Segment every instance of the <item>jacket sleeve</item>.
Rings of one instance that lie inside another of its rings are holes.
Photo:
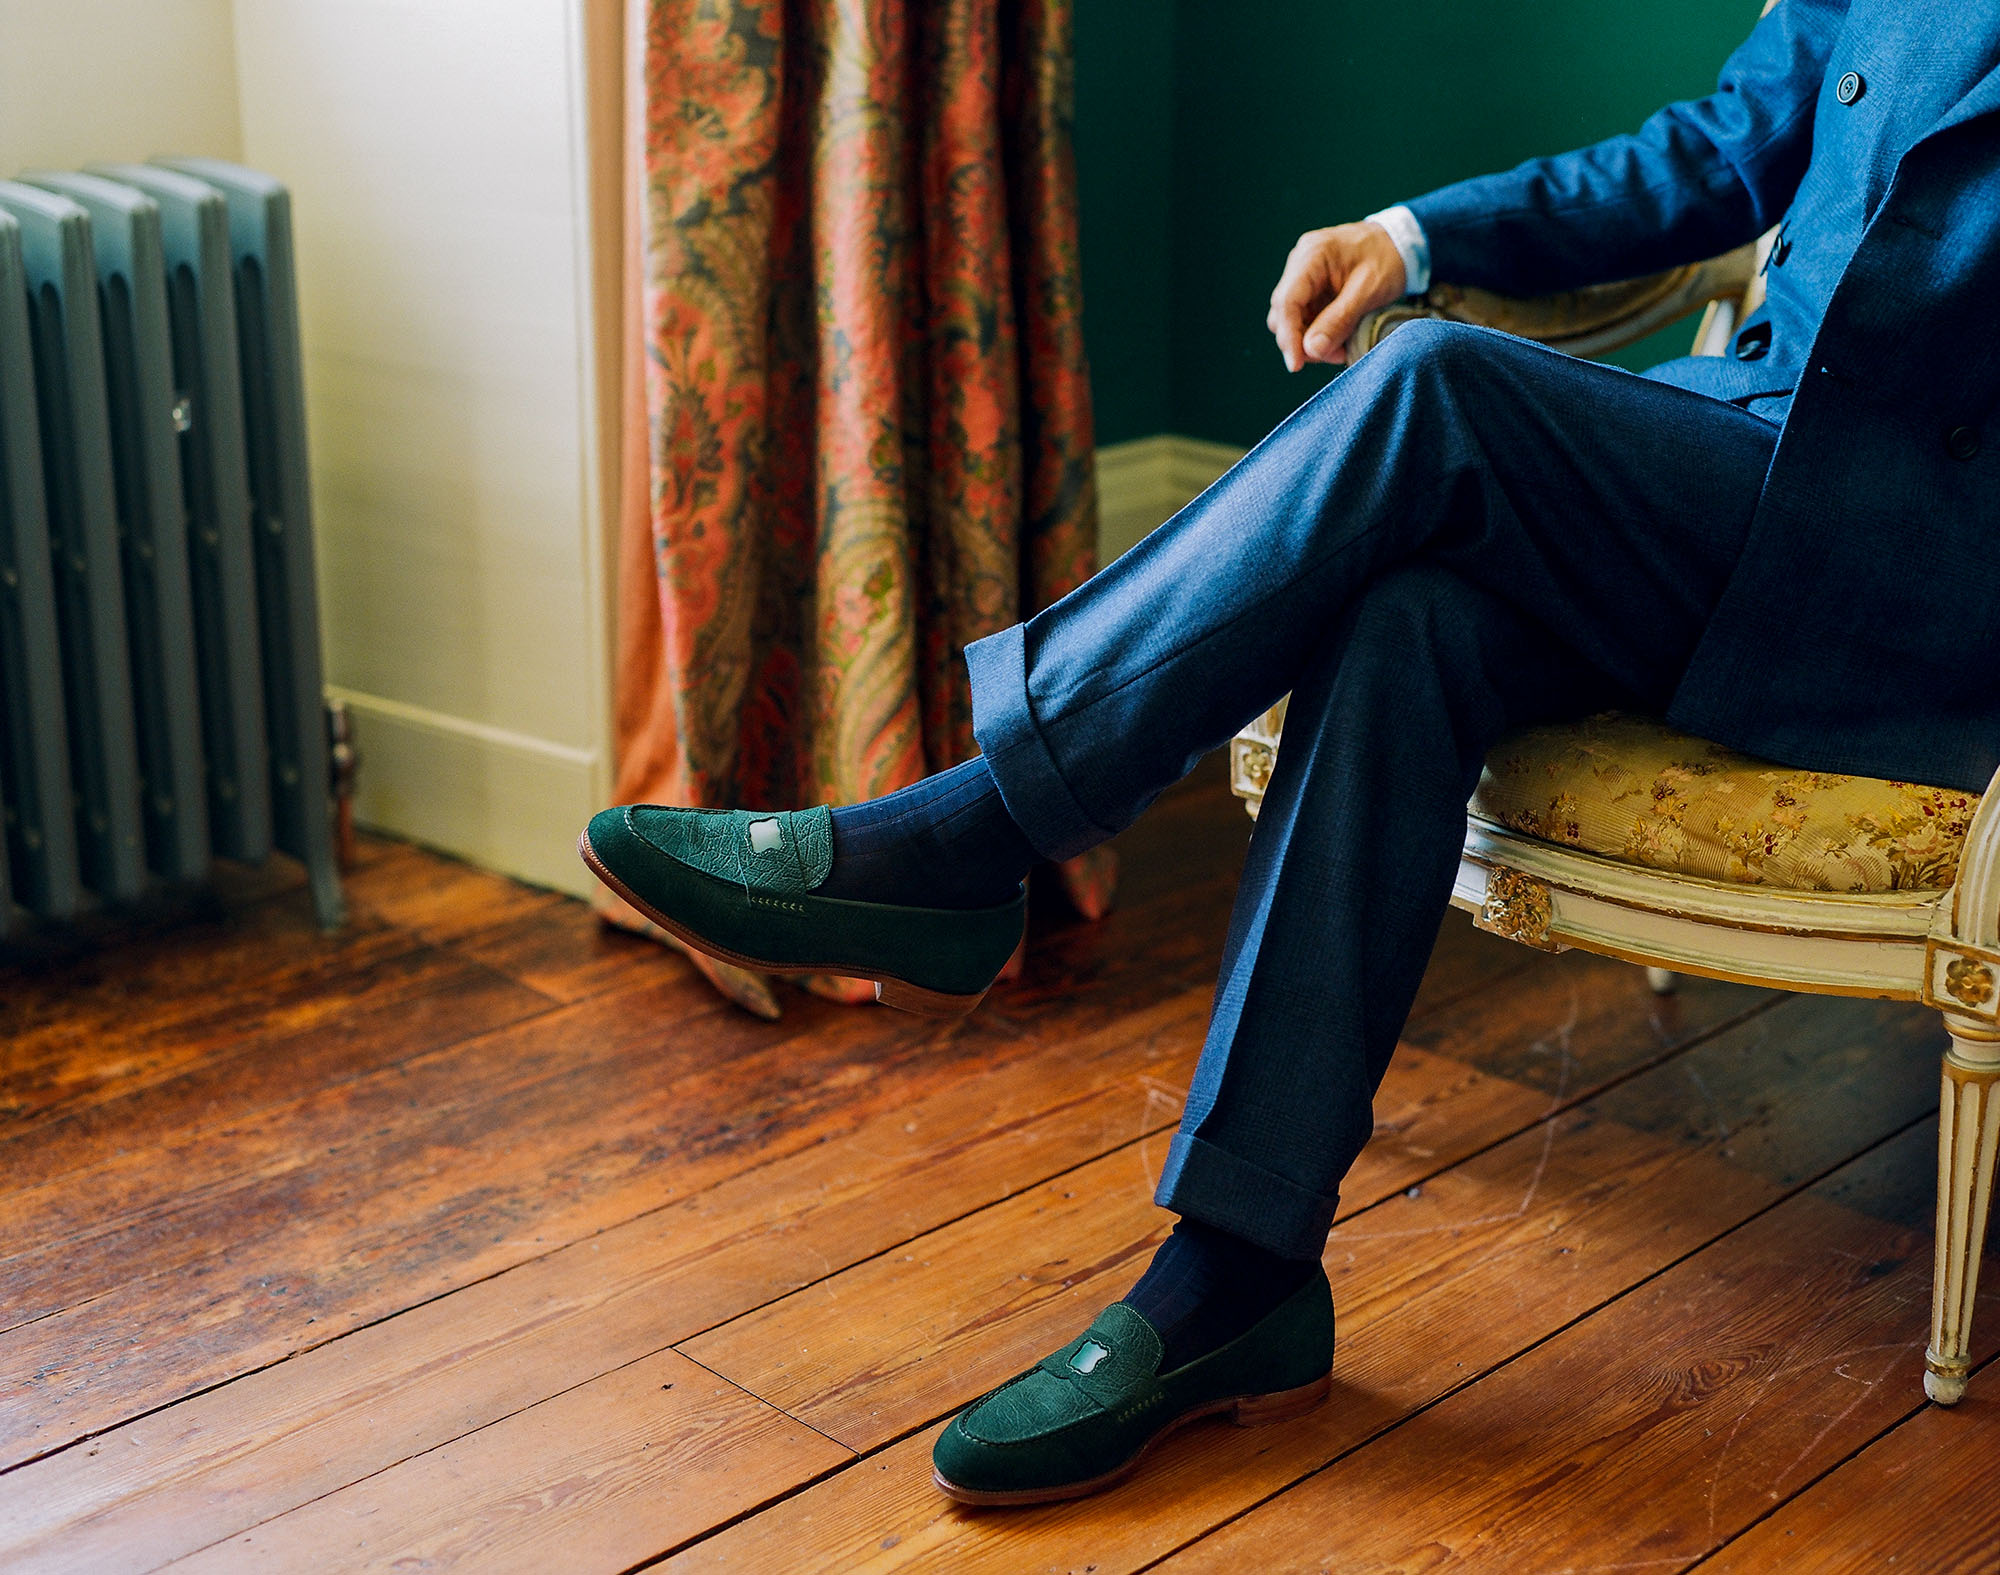
[[[1849,0],[1780,0],[1725,63],[1714,94],[1667,105],[1637,130],[1573,152],[1526,162],[1510,171],[1466,180],[1409,202],[1429,242],[1433,279],[1531,296],[1644,274],[1722,253],[1751,240],[1778,220],[1791,201],[1810,160],[1814,108],[1832,51],[1845,21]]]

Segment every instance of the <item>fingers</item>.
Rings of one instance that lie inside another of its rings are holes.
[[[1341,364],[1346,360],[1346,345],[1364,315],[1400,294],[1403,264],[1388,235],[1379,225],[1363,223],[1306,232],[1293,247],[1272,298],[1266,320],[1289,371],[1296,372],[1308,363]]]
[[[1297,371],[1304,363],[1303,339],[1309,310],[1315,305],[1306,289],[1290,275],[1289,270],[1272,299],[1266,322],[1275,339],[1288,371]]]
[[[1346,346],[1360,320],[1373,305],[1375,292],[1366,269],[1358,268],[1349,272],[1335,298],[1320,311],[1302,336],[1302,347],[1308,359],[1323,364],[1343,364],[1346,359]]]
[[[1287,370],[1295,373],[1304,365],[1303,334],[1303,309],[1292,303],[1274,304],[1266,322],[1276,340]]]
[[[1266,325],[1274,336],[1289,371],[1296,371],[1306,364],[1307,354],[1304,343],[1307,325],[1334,292],[1336,281],[1332,275],[1326,231],[1313,231],[1301,236],[1289,255],[1282,276],[1272,294]]]
[[[1284,357],[1284,371],[1296,372],[1306,364],[1306,335],[1301,320],[1307,315],[1295,306],[1286,306],[1282,312],[1274,306],[1269,330],[1278,342],[1278,354]]]

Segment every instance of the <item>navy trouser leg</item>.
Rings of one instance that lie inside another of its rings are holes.
[[[1407,324],[1288,419],[1203,496],[1052,609],[968,648],[977,736],[1010,812],[1045,858],[1067,857],[1122,829],[1160,791],[1290,688],[1308,657],[1372,580],[1419,555],[1450,565],[1505,602],[1558,627],[1586,661],[1615,677],[1637,677],[1636,659],[1699,629],[1740,551],[1778,428],[1733,406],[1486,330],[1429,321]]]
[[[1663,709],[1744,542],[1778,429],[1729,405],[1481,330],[1422,322],[1405,327],[1289,419],[1204,496],[1053,609],[969,649],[977,735],[1011,814],[1044,856],[1067,856],[1122,828],[1166,785],[1289,689],[1285,740],[1251,845],[1203,1057],[1159,1192],[1163,1204],[1294,1256],[1319,1252],[1343,1175],[1371,1131],[1370,1100],[1395,1044],[1448,896],[1468,795],[1487,747],[1509,728],[1620,702]]]
[[[1465,806],[1489,746],[1511,728],[1625,703],[1664,705],[1664,691],[1634,695],[1586,663],[1545,625],[1443,567],[1418,561],[1380,577],[1299,674],[1287,709],[1283,745],[1259,812],[1232,918],[1206,1044],[1160,1184],[1161,1203],[1292,1257],[1317,1257],[1332,1220],[1341,1179],[1372,1133],[1371,1105],[1416,992],[1450,891],[1464,834]]]

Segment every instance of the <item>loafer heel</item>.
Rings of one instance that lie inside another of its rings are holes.
[[[1230,1420],[1239,1427],[1256,1427],[1290,1421],[1309,1413],[1320,1406],[1330,1394],[1331,1378],[1330,1373],[1309,1384],[1288,1390],[1237,1399],[1230,1413]]]
[[[879,1003],[911,1014],[948,1019],[964,1016],[976,1008],[983,999],[985,992],[965,995],[950,994],[926,989],[898,979],[887,978],[875,981],[876,998]]]

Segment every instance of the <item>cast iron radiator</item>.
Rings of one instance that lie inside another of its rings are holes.
[[[304,862],[318,919],[330,928],[342,918],[315,587],[302,380],[288,192],[270,177],[217,160],[165,160],[0,181],[0,802],[6,841],[0,864],[0,934],[32,917],[56,921],[204,876],[216,856],[257,864],[276,847]]]

